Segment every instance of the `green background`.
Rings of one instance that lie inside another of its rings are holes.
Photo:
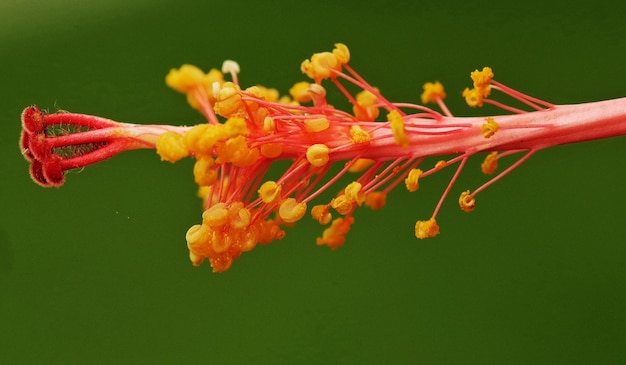
[[[292,83],[303,80],[298,64],[316,51],[330,50],[334,42],[345,42],[353,52],[351,65],[392,100],[417,102],[424,81],[440,80],[447,87],[449,106],[456,115],[473,115],[460,96],[472,70],[490,64],[501,82],[555,103],[574,103],[626,96],[626,6],[614,1],[477,2],[293,1],[194,2],[183,0],[133,1],[29,1],[5,0],[0,3],[0,363],[8,363],[258,363],[447,363],[626,363],[626,253],[624,137],[544,150],[510,175],[478,196],[478,209],[469,215],[460,211],[455,200],[461,190],[476,188],[487,179],[479,172],[480,157],[470,162],[438,218],[443,233],[432,240],[420,241],[413,237],[414,221],[428,218],[453,171],[445,170],[422,181],[419,192],[394,191],[384,211],[359,210],[345,246],[334,252],[313,242],[323,229],[309,220],[302,221],[281,241],[243,255],[226,274],[212,274],[208,264],[196,269],[189,264],[184,236],[188,227],[199,222],[201,211],[191,173],[192,161],[163,164],[152,151],[132,152],[69,175],[61,189],[44,189],[32,183],[17,144],[21,110],[32,103],[51,110],[58,108],[138,123],[195,124],[203,118],[163,83],[168,69],[190,62],[206,69],[220,66],[224,58],[236,59],[242,66],[241,83],[273,86],[285,93]]]

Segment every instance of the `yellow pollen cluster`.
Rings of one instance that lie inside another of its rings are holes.
[[[313,218],[321,224],[324,225],[328,224],[331,220],[332,219],[332,215],[329,211],[329,205],[323,204],[322,205],[318,205],[314,206],[311,210],[311,214]]]
[[[308,147],[306,153],[306,157],[309,162],[312,166],[319,167],[326,165],[329,160],[329,149],[326,145],[322,144],[315,144]]]
[[[216,69],[211,69],[208,73],[204,73],[201,69],[192,65],[186,64],[177,69],[171,69],[166,78],[166,84],[173,89],[179,92],[187,95],[187,101],[194,109],[200,109],[202,101],[212,103],[216,100],[214,91],[220,87],[224,82],[223,73]],[[197,99],[200,95],[195,92],[203,92],[203,100]]]
[[[467,190],[460,195],[459,199],[459,203],[460,207],[464,212],[468,213],[474,210],[476,202],[475,203],[475,198],[471,195],[469,190]]]
[[[371,140],[372,136],[366,131],[358,125],[352,125],[349,132],[351,137],[352,142],[356,144],[365,143],[369,142]]]
[[[234,202],[230,204],[218,203],[204,211],[202,224],[193,226],[187,231],[186,238],[192,263],[196,266],[200,265],[204,259],[208,257],[214,272],[221,272],[227,270],[231,265],[234,259],[238,258],[242,252],[250,251],[259,243],[268,243],[274,240],[284,238],[284,232],[272,221],[263,221],[251,222],[252,212],[244,207],[243,202]]]
[[[317,238],[317,245],[328,245],[331,249],[335,249],[341,246],[345,243],[345,236],[349,231],[351,226],[354,222],[354,219],[351,215],[350,217],[338,218],[334,220],[329,228],[325,229],[321,238]]]
[[[309,119],[304,119],[304,124],[306,132],[320,132],[326,130],[330,126],[330,122],[327,118],[323,117],[319,118]]]
[[[420,239],[430,238],[435,236],[440,233],[438,224],[437,224],[435,218],[430,219],[425,221],[418,220],[415,225],[415,236]]]
[[[422,104],[430,103],[435,103],[439,100],[444,99],[446,96],[443,85],[438,81],[434,82],[436,83],[428,82],[423,85],[423,93],[421,94],[421,98]]]
[[[189,151],[185,145],[183,141],[183,137],[181,134],[174,132],[166,132],[160,136],[157,140],[156,147],[157,155],[158,153],[162,161],[167,161],[173,163],[189,155]]]
[[[302,202],[298,203],[295,198],[287,198],[281,202],[278,213],[280,218],[286,223],[294,223],[301,219],[305,215],[307,208],[306,203]]]
[[[273,181],[267,181],[263,183],[258,191],[259,195],[263,202],[268,204],[276,202],[280,199],[280,195],[282,187]]]
[[[486,119],[486,123],[482,124],[480,128],[483,135],[486,139],[487,139],[493,136],[499,128],[499,124],[494,120],[494,118],[489,117],[487,118]]]
[[[350,167],[348,171],[354,173],[362,172],[363,171],[374,163],[375,161],[371,159],[360,158],[355,161]]]
[[[311,96],[309,90],[310,83],[305,81],[301,81],[293,85],[289,92],[289,93],[294,100],[299,103],[311,102]]]
[[[466,100],[467,104],[471,107],[481,107],[483,104],[483,99],[489,96],[491,92],[491,88],[490,83],[494,76],[492,69],[488,67],[484,67],[482,71],[474,70],[470,75],[473,81],[473,89],[466,88],[463,92],[463,96]]]
[[[365,205],[370,208],[374,210],[379,210],[383,208],[386,204],[386,199],[387,195],[386,193],[377,191],[374,191],[367,194],[366,193]]]
[[[488,154],[483,162],[482,161],[481,168],[482,172],[489,175],[493,174],[497,169],[498,165],[498,153],[499,152],[495,151]]]
[[[409,192],[414,192],[418,190],[419,186],[419,178],[423,172],[421,169],[412,169],[409,173],[407,177],[405,179],[405,183],[406,187]]]
[[[397,110],[393,110],[386,116],[390,124],[392,133],[395,140],[397,144],[401,146],[406,148],[409,144],[409,140],[406,134],[404,124],[404,120],[400,114]]]
[[[216,97],[216,101],[213,107],[216,113],[226,118],[228,118],[239,112],[244,112],[244,105],[241,99],[241,95],[239,94],[240,88],[239,86],[231,82],[225,82],[218,91]]]
[[[300,70],[317,83],[319,83],[324,79],[331,77],[334,71],[340,71],[343,65],[349,62],[350,58],[350,54],[348,49],[344,44],[337,43],[334,50],[331,52],[327,52],[315,53],[310,60],[308,59],[302,62]]]
[[[375,120],[379,115],[380,111],[378,105],[377,106],[378,101],[377,97],[371,92],[367,90],[364,90],[356,94],[356,105],[353,106],[353,112],[355,116],[358,120],[370,122]],[[379,89],[373,88],[377,91]]]

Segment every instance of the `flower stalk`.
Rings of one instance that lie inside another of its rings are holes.
[[[481,117],[454,117],[445,103],[446,94],[440,82],[425,83],[421,104],[435,103],[441,112],[419,104],[391,102],[348,65],[350,54],[346,46],[337,43],[331,52],[317,53],[302,63],[301,70],[315,82],[297,82],[286,96],[280,97],[276,90],[260,86],[241,88],[238,77],[239,67],[234,61],[226,61],[221,71],[214,69],[206,73],[191,64],[171,70],[166,79],[167,85],[186,95],[188,103],[206,117],[207,123],[189,127],[120,123],[99,117],[63,112],[48,114],[33,106],[27,108],[22,115],[23,132],[20,142],[23,155],[31,164],[32,180],[43,186],[60,186],[64,181],[64,172],[109,158],[123,151],[142,148],[154,148],[164,161],[174,162],[186,157],[195,158],[194,177],[204,202],[202,221],[189,229],[186,238],[192,263],[197,266],[207,258],[214,271],[226,271],[241,254],[251,250],[258,244],[266,244],[285,237],[284,227],[292,225],[308,214],[326,228],[316,242],[334,249],[342,245],[355,220],[354,213],[357,207],[384,208],[387,194],[398,186],[404,186],[411,192],[418,191],[421,179],[456,163],[456,170],[429,219],[416,221],[415,236],[421,239],[440,234],[436,216],[470,156],[485,152],[482,170],[486,175],[496,174],[499,159],[522,153],[520,158],[478,188],[460,193],[459,206],[465,213],[475,209],[477,194],[510,172],[539,150],[557,145],[626,135],[626,98],[574,105],[555,105],[519,92],[493,79],[493,71],[487,67],[471,73],[473,88],[464,90],[463,96],[470,107],[479,107],[486,103],[500,107],[509,114]],[[335,109],[326,99],[326,83],[338,88],[352,104],[352,112]],[[265,174],[273,163],[279,160],[293,161],[277,180],[266,180]],[[491,98],[493,92],[506,94],[531,110],[526,111]],[[431,166],[422,166],[425,157],[452,156]],[[329,190],[337,194],[329,200],[320,202],[320,195]],[[353,96],[344,84],[351,84],[362,90]],[[346,186],[337,186],[345,175],[353,178]],[[338,173],[329,173],[333,165],[342,166]]]

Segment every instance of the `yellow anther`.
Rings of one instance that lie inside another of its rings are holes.
[[[367,168],[372,165],[375,161],[371,159],[359,158],[352,164],[348,170],[350,172],[355,173],[364,171]]]
[[[475,203],[475,198],[471,195],[469,190],[468,190],[460,194],[459,201],[460,208],[465,212],[468,213],[474,210],[476,202]]]
[[[324,117],[320,117],[320,118],[309,119],[305,119],[304,122],[305,130],[308,132],[318,132],[326,130],[330,125],[330,123],[328,119]]]
[[[243,167],[249,166],[253,164],[258,160],[259,152],[257,148],[251,149],[249,148],[245,137],[240,135],[229,139],[224,143],[218,144],[218,155],[217,162],[222,163],[229,162],[236,166]]]
[[[405,184],[408,191],[410,192],[414,192],[418,190],[419,186],[419,178],[423,172],[421,169],[412,169],[409,173],[405,180]]]
[[[307,206],[304,202],[299,203],[293,198],[288,198],[281,202],[278,212],[279,216],[284,222],[289,223],[293,223],[299,220],[303,217],[306,212]]]
[[[202,217],[203,221],[203,225],[206,225],[210,227],[221,227],[225,225],[228,221],[228,209],[225,203],[217,203],[209,208],[203,212]]]
[[[345,243],[345,236],[349,231],[351,226],[354,222],[354,217],[351,216],[346,218],[338,218],[333,221],[331,227],[324,230],[322,237],[316,240],[317,245],[328,245],[331,249],[335,249],[341,246]]]
[[[417,238],[421,239],[433,237],[440,233],[439,227],[436,222],[435,218],[430,218],[429,220],[425,221],[418,220],[415,225],[415,234]]]
[[[269,144],[265,144],[260,147],[260,149],[261,155],[267,158],[276,158],[281,155],[282,151],[282,145],[279,143],[271,143]]]
[[[203,261],[205,257],[205,253],[206,249],[204,248],[211,239],[212,230],[208,226],[204,225],[195,225],[190,227],[186,234],[186,239],[189,250],[189,256],[191,261],[194,266],[199,266]]]
[[[201,124],[193,127],[184,134],[183,138],[183,142],[189,151],[197,152],[200,148],[200,140],[210,128],[213,126],[209,124]]]
[[[303,103],[311,101],[311,96],[309,93],[309,89],[310,83],[305,81],[297,83],[293,85],[289,91],[290,94],[294,100],[300,103]]]
[[[401,146],[406,148],[409,144],[409,140],[406,134],[404,124],[404,120],[400,114],[397,110],[392,110],[387,116],[387,118],[390,123],[393,136],[397,144]]]
[[[225,82],[221,87],[218,92],[216,96],[216,101],[214,107],[215,112],[220,115],[227,118],[231,117],[234,114],[239,111],[243,111],[244,105],[241,99],[239,92],[240,89],[238,85],[234,84],[231,82]]]
[[[319,222],[320,224],[324,225],[328,224],[331,220],[332,219],[332,215],[329,211],[329,205],[318,205],[314,206],[311,210],[311,214],[313,218]]]
[[[480,90],[480,89],[473,88],[473,89],[466,88],[463,92],[462,95],[465,99],[467,104],[471,107],[482,107],[483,103],[483,96]]]
[[[318,83],[331,76],[333,70],[340,71],[342,65],[334,54],[329,52],[314,53],[310,60],[303,61],[301,65],[301,71]]]
[[[495,151],[488,154],[483,162],[482,161],[481,168],[482,172],[489,175],[493,174],[497,169],[498,165],[498,153],[499,152]]]
[[[183,135],[175,132],[166,132],[158,137],[156,144],[156,152],[160,156],[162,161],[168,161],[173,163],[189,155],[189,151],[183,141]]]
[[[356,94],[356,98],[357,104],[353,106],[353,112],[356,118],[360,120],[367,121],[374,121],[379,115],[379,109],[377,105],[378,100],[374,94],[367,90],[364,90]],[[373,88],[377,91],[379,89]]]
[[[245,119],[238,117],[231,117],[223,124],[225,129],[224,130],[227,137],[233,137],[242,135],[246,137],[249,133]]]
[[[351,139],[354,144],[365,143],[369,142],[371,140],[372,136],[358,125],[352,125],[350,129],[350,131]]]
[[[264,118],[263,123],[263,129],[267,134],[275,133],[276,129],[276,125],[274,119],[269,116],[268,116]]]
[[[183,64],[179,69],[171,69],[167,75],[165,80],[167,85],[171,88],[179,92],[187,94],[200,85],[203,85],[203,81],[205,80],[205,74],[202,70],[195,66],[187,64]]]
[[[330,205],[333,208],[339,213],[343,215],[345,215],[349,213],[353,210],[353,202],[348,199],[345,195],[346,194],[342,194],[331,200]]]
[[[281,191],[282,190],[281,185],[279,185],[274,181],[267,181],[262,184],[258,191],[260,197],[264,203],[268,204],[273,203],[279,200]]]
[[[237,229],[243,229],[249,226],[251,221],[251,213],[248,209],[244,207],[242,202],[239,201],[232,204],[231,205],[228,211],[228,222],[230,227]]]
[[[236,75],[240,73],[240,68],[239,64],[235,61],[231,60],[225,60],[222,65],[221,72],[225,74],[232,74]]]
[[[493,136],[499,128],[499,124],[494,120],[494,118],[490,117],[486,118],[486,123],[482,124],[480,128],[483,135],[487,139]]]
[[[447,161],[443,160],[441,160],[437,162],[434,167],[438,170],[443,168],[447,166],[448,165]]]
[[[352,202],[356,202],[360,207],[366,199],[366,194],[362,190],[362,184],[358,182],[354,181],[346,186],[344,190],[345,195],[348,200]]]
[[[489,67],[484,67],[481,71],[477,70],[473,71],[470,75],[473,82],[474,87],[479,89],[484,88],[489,88],[489,85],[494,76],[492,69]]]
[[[446,96],[443,85],[438,81],[434,82],[436,83],[428,82],[423,85],[423,92],[421,95],[421,99],[423,105],[430,102],[435,103],[439,100],[444,99]]]
[[[268,88],[260,85],[256,85],[246,89],[246,91],[261,99],[273,102],[277,101],[279,97],[279,91],[273,88]]]
[[[374,210],[378,210],[383,208],[385,206],[387,194],[383,192],[376,191],[372,192],[371,192],[366,195],[365,205],[370,208]]]
[[[210,186],[214,184],[217,180],[218,175],[216,170],[212,169],[214,162],[213,158],[209,156],[201,156],[196,162],[193,169],[194,181],[200,186]]]
[[[350,59],[350,54],[349,50],[347,46],[341,43],[335,43],[334,45],[335,47],[332,52],[339,62],[343,65],[348,63]]]
[[[319,167],[326,165],[329,160],[329,148],[324,144],[314,144],[309,147],[306,152],[306,156],[308,161],[312,166]]]

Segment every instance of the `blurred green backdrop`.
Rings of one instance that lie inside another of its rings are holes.
[[[623,363],[626,359],[626,226],[624,222],[625,138],[619,138],[545,150],[478,197],[478,210],[468,215],[459,210],[454,198],[462,190],[475,188],[485,181],[475,160],[468,166],[438,218],[443,234],[422,242],[413,237],[414,220],[428,218],[453,170],[425,179],[414,195],[398,189],[381,213],[360,209],[346,245],[334,252],[313,243],[323,228],[303,221],[281,241],[243,255],[226,274],[211,274],[208,264],[195,269],[188,261],[184,235],[187,228],[200,221],[200,206],[191,174],[192,161],[166,165],[152,151],[130,153],[70,175],[62,189],[44,189],[32,183],[17,145],[21,110],[32,103],[53,110],[58,108],[138,123],[194,124],[203,118],[185,104],[184,97],[164,87],[164,76],[169,69],[190,62],[208,70],[229,57],[240,62],[242,85],[270,85],[286,93],[292,83],[303,79],[298,64],[316,51],[330,50],[334,42],[345,42],[353,52],[351,65],[393,100],[416,102],[424,81],[441,80],[448,91],[450,108],[458,115],[471,115],[460,96],[472,69],[492,65],[499,81],[555,103],[574,103],[626,96],[626,6],[612,1],[536,1],[488,3],[457,1],[443,2],[357,1],[195,2],[187,0],[127,1],[5,0],[0,3],[0,152],[0,363],[179,363],[202,360],[211,363],[430,363]]]

